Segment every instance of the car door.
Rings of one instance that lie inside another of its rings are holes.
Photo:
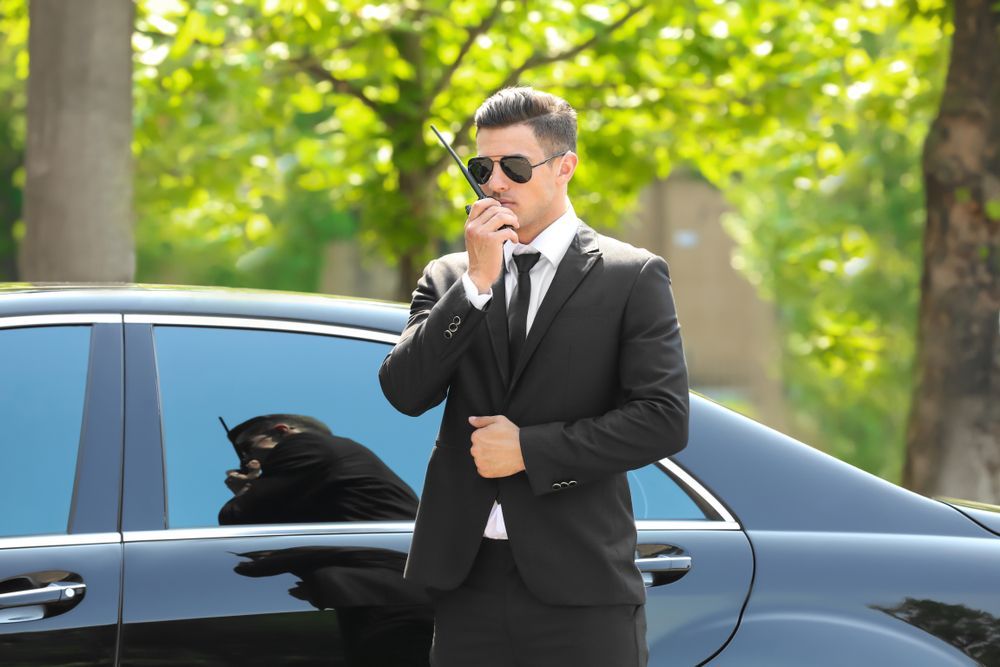
[[[647,587],[647,639],[650,649],[649,667],[688,666],[704,664],[724,648],[736,630],[751,588],[754,568],[753,554],[747,537],[730,511],[690,474],[670,459],[628,473],[638,531],[637,563]]]
[[[74,665],[114,666],[118,627],[122,549],[118,525],[122,431],[122,315],[71,315],[0,316],[0,422],[3,426],[0,473],[0,664],[43,666]]]
[[[334,433],[362,447],[416,493],[422,487],[424,470],[441,415],[439,408],[416,420],[399,414],[383,399],[376,371],[393,337],[384,333],[270,320],[126,316],[127,409],[124,513],[125,563],[121,665],[427,665],[433,619],[425,592],[403,581],[402,572],[412,530],[412,515],[401,520],[314,522],[299,519],[291,508],[280,522],[219,525],[219,512],[235,495],[223,482],[227,470],[239,464],[219,416],[231,427],[255,416],[278,413],[305,415],[326,423]],[[313,490],[304,476],[302,486],[292,488],[286,506],[295,507],[295,497]]]
[[[378,386],[377,369],[395,337],[377,332],[285,322],[198,317],[126,316],[126,339],[128,400],[124,524],[125,558],[122,665],[227,664],[426,665],[432,626],[429,601],[400,578],[412,530],[412,521],[295,523],[219,526],[218,513],[234,494],[223,485],[226,469],[238,466],[219,416],[231,427],[254,416],[277,413],[303,414],[323,420],[335,433],[363,444],[419,494],[426,463],[441,417],[440,407],[415,419],[401,415],[386,402]],[[752,561],[748,541],[726,509],[690,476],[669,460],[629,473],[639,534],[637,561],[647,577],[650,665],[695,665],[723,647],[736,626],[751,583]]]

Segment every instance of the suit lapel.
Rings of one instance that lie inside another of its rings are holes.
[[[592,229],[582,223],[574,239],[560,263],[553,279],[539,307],[527,336],[521,355],[508,386],[508,397],[530,359],[560,310],[601,255],[597,243],[597,235]]]
[[[509,338],[506,311],[505,280],[506,268],[492,286],[493,296],[486,317],[486,321],[495,358],[504,387],[507,387],[509,380]]]

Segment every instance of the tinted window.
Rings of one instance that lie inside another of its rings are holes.
[[[10,536],[66,532],[73,489],[82,420],[89,354],[90,326],[69,327],[38,327],[0,330],[0,421],[3,425],[3,463],[0,472],[0,536]]]
[[[220,509],[235,496],[224,483],[225,471],[239,466],[239,460],[217,417],[223,417],[230,428],[257,415],[289,413],[313,417],[328,425],[335,435],[352,441],[344,445],[363,455],[369,468],[383,464],[402,482],[391,481],[396,491],[403,483],[419,495],[427,462],[441,418],[441,406],[416,419],[400,414],[384,399],[376,373],[390,346],[383,343],[309,334],[251,330],[159,326],[155,330],[167,480],[168,525],[172,528],[218,525]],[[284,458],[290,470],[315,471],[316,466],[293,452]],[[294,505],[313,480],[281,489]],[[290,510],[283,521],[294,523],[324,519]],[[276,521],[266,508],[259,508],[261,520],[240,521],[247,523],[268,523]],[[265,462],[263,480],[269,469]]]
[[[706,520],[706,516],[686,492],[661,468],[657,464],[652,464],[628,473],[628,479],[631,491],[635,519],[678,520]]]

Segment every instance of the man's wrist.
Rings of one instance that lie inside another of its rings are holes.
[[[466,293],[467,297],[470,302],[476,309],[481,310],[485,307],[492,297],[492,288],[488,289],[485,293],[481,292],[479,288],[472,279],[468,271],[462,275],[462,280]]]
[[[526,472],[526,468],[520,435],[520,428],[515,425],[515,433],[514,437],[516,445],[517,455],[518,455],[520,468],[519,472]]]
[[[473,284],[477,289],[479,294],[487,294],[491,292],[492,288],[492,283],[484,280],[480,278],[475,277],[470,273],[468,273],[470,279]]]

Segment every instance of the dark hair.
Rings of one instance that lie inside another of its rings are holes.
[[[477,129],[490,128],[501,128],[523,123],[530,126],[537,141],[550,151],[576,150],[577,120],[576,111],[562,98],[524,86],[502,89],[488,98],[477,110],[474,119]]]
[[[240,448],[248,439],[266,433],[271,430],[278,424],[286,424],[300,431],[332,435],[330,428],[324,423],[319,420],[309,416],[292,414],[268,414],[254,417],[243,422],[232,428],[229,433],[230,440]]]

